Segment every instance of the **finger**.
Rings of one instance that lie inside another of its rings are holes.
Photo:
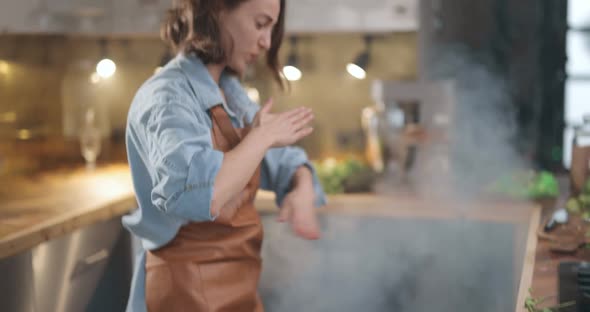
[[[298,107],[285,112],[281,114],[282,117],[288,120],[297,116],[301,114],[303,114],[307,111],[311,111],[311,109],[304,107]]]
[[[304,117],[308,115],[313,114],[313,112],[311,108],[304,107],[300,107],[296,109],[288,112],[289,113],[287,118],[290,120],[296,120]]]
[[[309,135],[313,132],[313,127],[306,127],[299,130],[295,133],[295,141],[298,141],[305,137]]]
[[[294,231],[299,237],[310,240],[316,240],[320,238],[320,231],[319,226],[316,219],[312,218],[313,219],[305,218],[295,218],[292,223],[292,227]]]
[[[313,113],[310,113],[303,116],[303,117],[292,122],[292,124],[294,127],[296,131],[297,131],[303,128],[308,124],[314,119],[314,117]]]
[[[285,205],[281,210],[277,219],[278,222],[285,222],[288,220],[289,220],[291,213],[291,205]]]
[[[287,139],[288,145],[293,144],[297,142],[305,137],[309,135],[313,132],[313,128],[311,127],[306,127],[296,132]]]
[[[260,112],[263,113],[270,113],[271,110],[274,102],[273,99],[274,98],[270,98],[261,109]]]
[[[313,119],[313,113],[308,109],[304,109],[299,112],[288,117],[284,122],[289,125],[293,126],[294,130],[296,131],[300,129],[311,120],[309,118]]]
[[[312,226],[309,225],[295,224],[294,223],[293,228],[294,232],[300,237],[309,240],[318,240],[320,237],[320,231]]]

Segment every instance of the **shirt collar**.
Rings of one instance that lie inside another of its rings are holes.
[[[218,104],[224,104],[226,110],[230,116],[242,118],[246,114],[245,108],[246,101],[250,101],[239,80],[234,74],[225,71],[221,74],[219,87],[211,76],[203,62],[196,56],[189,54],[180,53],[176,56],[175,61],[186,76],[198,99],[200,100],[204,110],[207,110]],[[220,87],[224,92],[227,102],[228,103],[224,103],[222,95],[219,89]]]

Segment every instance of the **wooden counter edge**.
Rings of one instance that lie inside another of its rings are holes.
[[[518,292],[515,311],[518,312],[523,312],[527,311],[524,305],[526,299],[529,295],[529,290],[532,286],[533,277],[537,244],[538,243],[537,232],[541,222],[541,212],[542,208],[541,206],[537,206],[532,213],[529,223],[525,253],[523,259],[523,266],[519,284]]]
[[[63,236],[83,227],[126,214],[137,205],[134,194],[128,194],[107,204],[69,213],[61,214],[55,218],[51,218],[34,226],[12,234],[0,239],[0,259],[11,256],[35,247],[43,242]],[[511,214],[510,218],[493,216],[492,214],[478,212],[466,214],[435,209],[423,211],[415,210],[413,206],[417,205],[404,200],[399,201],[400,206],[408,206],[404,209],[381,209],[385,203],[391,203],[393,198],[389,197],[376,196],[371,193],[357,196],[330,196],[329,204],[319,211],[324,212],[338,212],[354,215],[361,213],[365,215],[401,217],[451,218],[458,216],[491,221],[508,222],[514,222],[524,216],[523,212]],[[274,194],[267,192],[262,192],[257,200],[257,209],[263,213],[275,213],[279,211],[275,204]],[[535,208],[531,222],[540,223],[533,220],[536,213],[539,220],[540,209]],[[359,209],[359,205],[364,206],[364,209]],[[529,227],[529,241],[531,231]],[[533,262],[534,260],[534,247],[533,249]],[[527,247],[531,243],[527,241]]]
[[[126,196],[115,200],[105,205],[98,206],[85,210],[62,214],[54,218],[49,219],[34,226],[9,235],[0,240],[0,259],[15,255],[19,253],[35,247],[42,243],[71,233],[80,228],[121,216],[137,205],[135,196]]]

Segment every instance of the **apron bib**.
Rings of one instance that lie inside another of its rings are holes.
[[[260,218],[254,206],[255,197],[260,181],[260,165],[245,188],[222,209],[222,213],[212,222],[191,222],[182,227],[171,242],[159,249],[147,252],[146,261],[146,303],[149,312],[178,312],[185,311],[198,312],[202,311],[213,312],[263,312],[263,307],[257,292],[258,281],[261,271],[261,260],[260,256],[263,234]],[[210,109],[212,124],[212,141],[215,149],[224,152],[230,151],[244,138],[250,128],[234,128],[229,117],[220,104]]]

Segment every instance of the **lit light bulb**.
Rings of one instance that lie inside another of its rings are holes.
[[[352,63],[348,63],[350,64],[347,64],[346,68],[349,74],[357,79],[361,80],[366,78],[366,73],[364,69],[357,65]]]
[[[116,69],[116,65],[112,60],[108,59],[103,59],[98,63],[96,67],[96,71],[101,78],[110,78],[115,73]]]
[[[300,80],[302,76],[302,72],[296,67],[295,66],[287,65],[288,66],[284,66],[282,72],[286,79],[290,81],[295,81]]]

